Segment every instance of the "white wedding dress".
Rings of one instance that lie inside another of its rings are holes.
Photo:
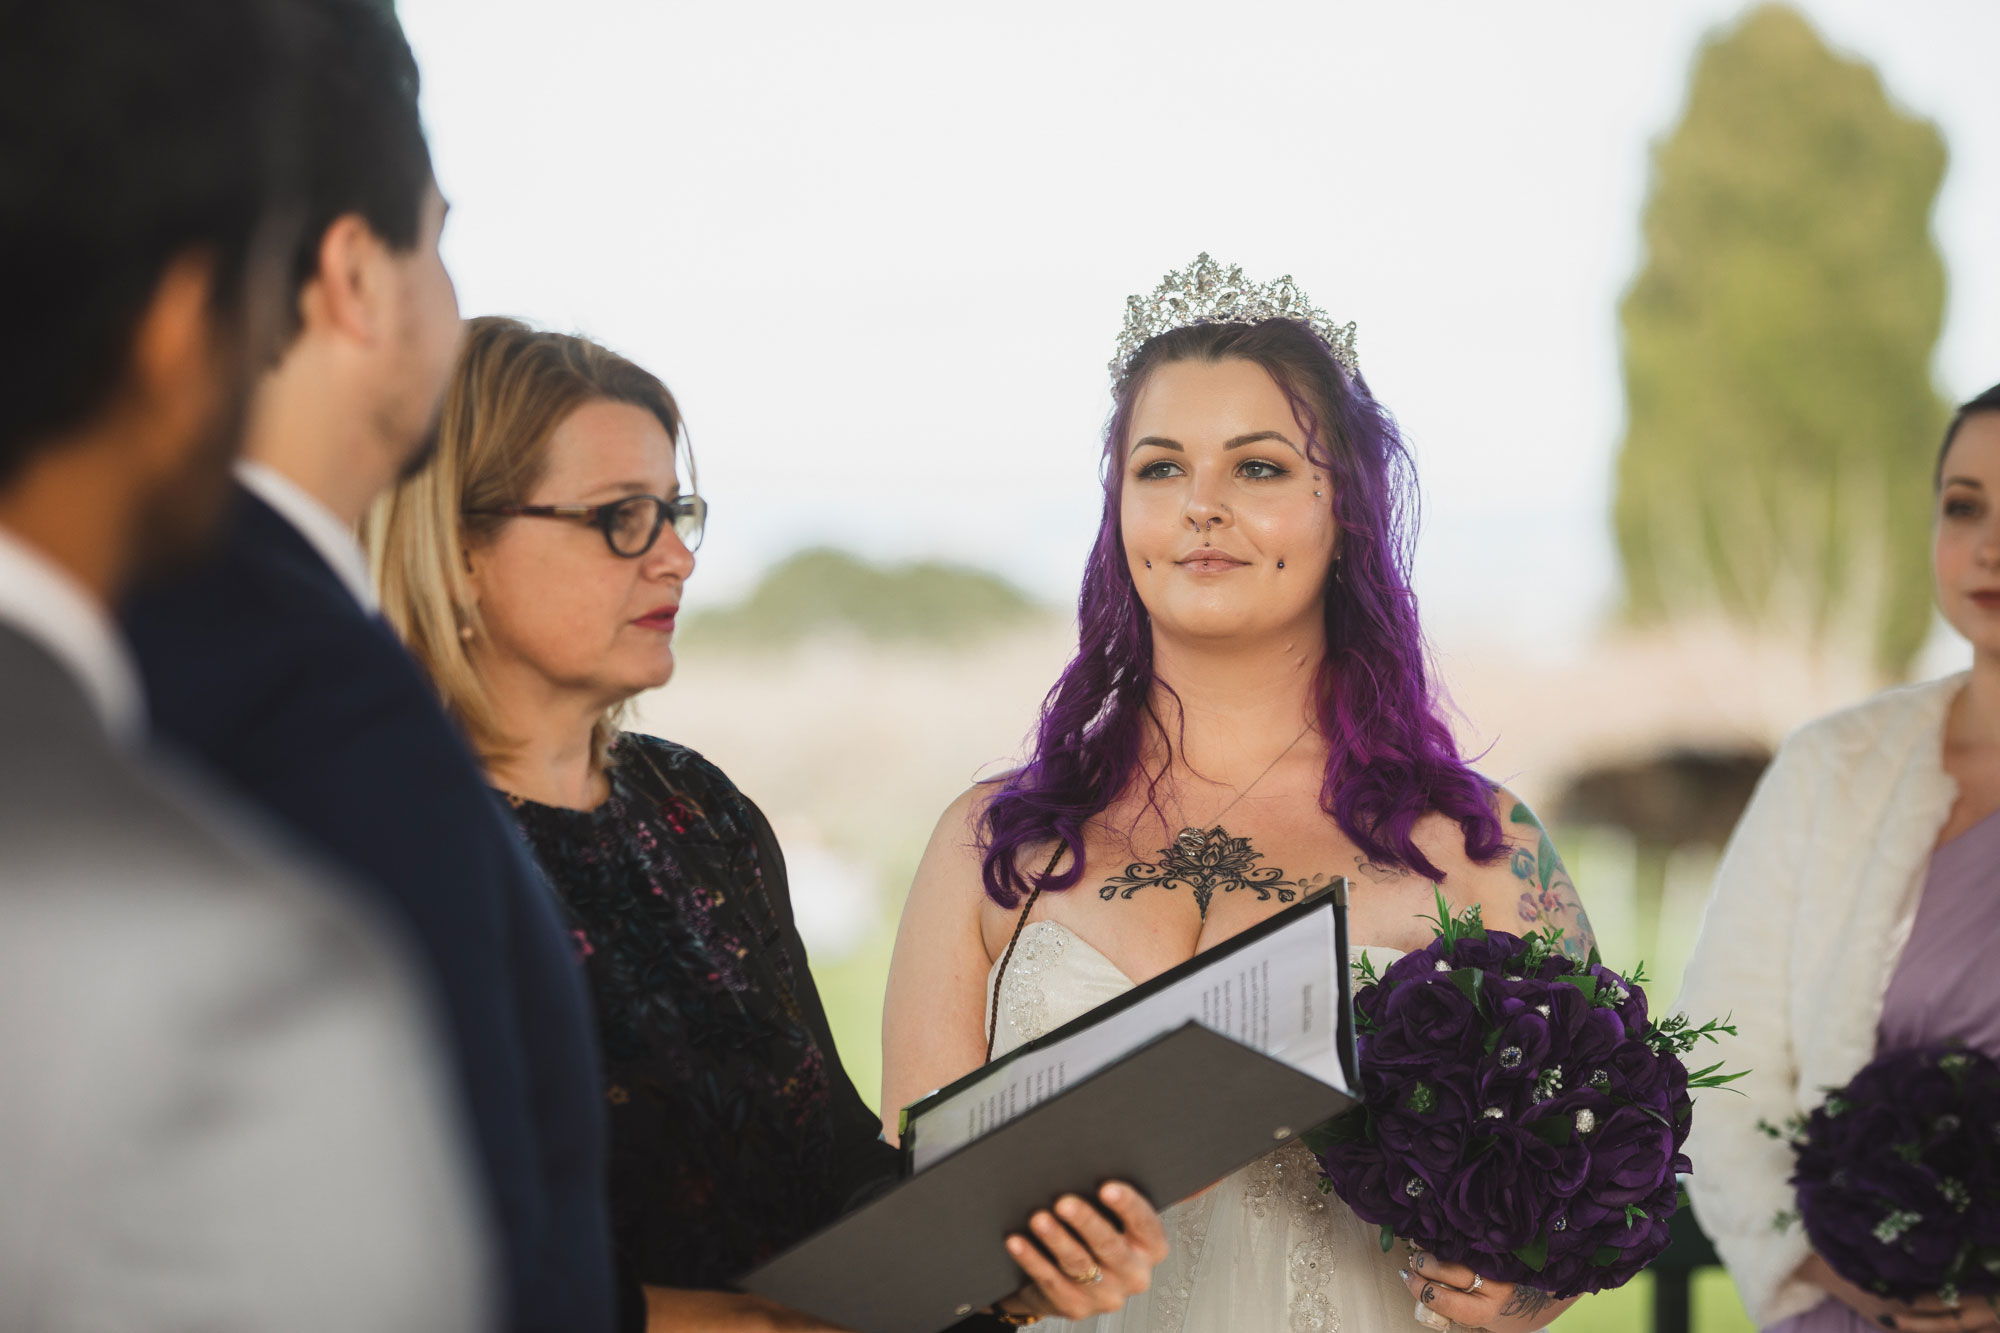
[[[1041,1327],[1109,1333],[1234,1333],[1288,1330],[1292,1333],[1385,1333],[1416,1329],[1412,1298],[1397,1274],[1403,1249],[1384,1254],[1377,1226],[1360,1221],[1335,1195],[1320,1192],[1318,1166],[1305,1148],[1294,1141],[1233,1174],[1200,1196],[1163,1213],[1171,1254],[1154,1272],[1150,1289],[1132,1299],[1122,1311],[1080,1324],[1048,1320]],[[1039,920],[1024,927],[998,996],[994,1056],[1006,1053],[1133,987],[1133,982],[1088,942],[1060,923]],[[1369,952],[1378,969],[1400,954],[1372,946]],[[993,1007],[997,962],[988,975],[989,1018]]]

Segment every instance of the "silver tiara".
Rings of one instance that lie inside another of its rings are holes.
[[[1201,323],[1239,322],[1252,323],[1278,317],[1306,322],[1351,376],[1359,371],[1355,348],[1356,324],[1336,325],[1328,314],[1311,303],[1289,274],[1267,284],[1251,284],[1237,265],[1221,267],[1204,251],[1184,270],[1168,273],[1150,297],[1128,296],[1124,328],[1109,367],[1114,384],[1122,383],[1133,357],[1148,340],[1172,330]]]

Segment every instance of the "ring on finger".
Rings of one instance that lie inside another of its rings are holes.
[[[1465,1289],[1468,1294],[1476,1292],[1482,1288],[1484,1280],[1482,1276],[1474,1272],[1472,1280],[1469,1286]]]
[[[1084,1274],[1073,1274],[1065,1271],[1064,1276],[1077,1285],[1093,1285],[1103,1281],[1104,1273],[1100,1265],[1093,1264]]]

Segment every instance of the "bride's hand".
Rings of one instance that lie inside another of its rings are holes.
[[[1102,1186],[1098,1196],[1123,1225],[1122,1233],[1101,1211],[1075,1195],[1064,1195],[1052,1208],[1034,1213],[1029,1227],[1040,1248],[1017,1233],[1006,1238],[1009,1254],[1035,1284],[1002,1303],[1014,1312],[1078,1320],[1119,1310],[1131,1296],[1148,1289],[1154,1267],[1167,1256],[1168,1246],[1159,1214],[1137,1190],[1118,1181]]]
[[[1820,1287],[1869,1322],[1904,1333],[1950,1333],[1993,1328],[2000,1323],[2000,1303],[1976,1296],[1967,1296],[1959,1307],[1948,1307],[1934,1295],[1909,1304],[1882,1298],[1840,1276],[1815,1252],[1802,1263],[1796,1274],[1800,1279]]]
[[[1418,1302],[1442,1318],[1472,1329],[1484,1329],[1494,1333],[1527,1333],[1550,1324],[1577,1299],[1557,1300],[1547,1293],[1529,1286],[1483,1279],[1466,1267],[1448,1263],[1420,1249],[1413,1249],[1401,1276]]]

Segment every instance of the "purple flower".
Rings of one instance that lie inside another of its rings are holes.
[[[2000,1064],[1978,1052],[1951,1046],[1930,1046],[1888,1053],[1875,1060],[1813,1112],[1795,1143],[1795,1186],[1803,1228],[1815,1247],[1842,1276],[1882,1295],[1908,1300],[1951,1284],[1964,1292],[2000,1293],[2000,1100]]]
[[[1677,1200],[1677,1175],[1690,1165],[1680,1151],[1691,1121],[1687,1068],[1676,1055],[1655,1050],[1643,990],[1601,965],[1585,971],[1541,942],[1491,930],[1402,956],[1354,998],[1362,1023],[1361,1107],[1343,1120],[1339,1134],[1310,1139],[1334,1188],[1356,1213],[1494,1280],[1531,1283],[1561,1297],[1621,1285],[1663,1251]]]

